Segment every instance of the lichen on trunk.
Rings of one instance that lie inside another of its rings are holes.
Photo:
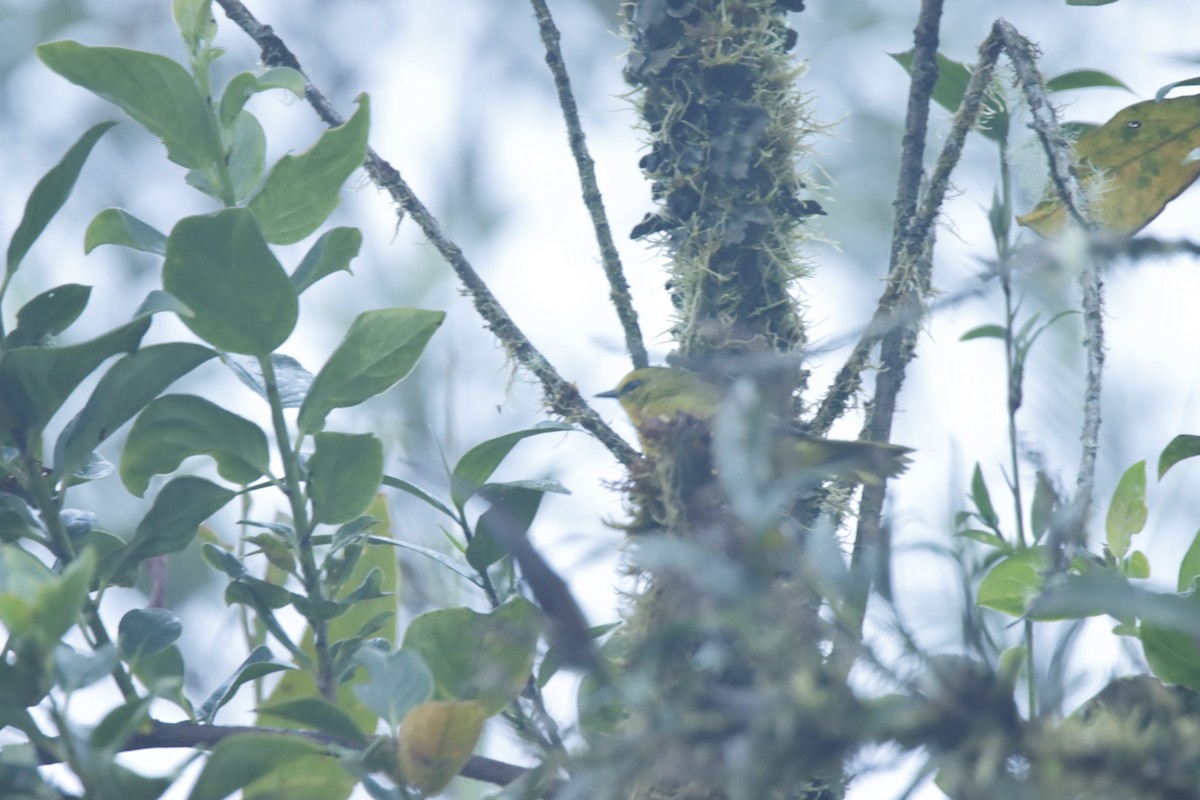
[[[714,467],[708,428],[683,414],[657,431],[645,465],[634,469],[627,488],[634,513],[632,562],[645,578],[644,589],[633,601],[623,638],[630,686],[646,685],[651,693],[629,716],[619,737],[596,749],[596,757],[623,765],[622,790],[600,794],[632,800],[836,797],[858,710],[852,692],[832,680],[821,650],[830,630],[819,614],[819,597],[795,566],[802,547],[794,523],[777,552],[750,535],[726,502]],[[803,69],[788,53],[796,40],[785,14],[804,8],[799,0],[629,0],[624,8],[630,51],[626,73],[647,132],[649,149],[641,162],[658,206],[633,231],[634,238],[651,237],[669,256],[668,288],[675,308],[673,363],[723,381],[751,373],[768,406],[784,419],[795,419],[804,380],[799,357],[806,335],[795,283],[809,271],[798,249],[806,236],[806,218],[824,212],[807,194],[802,167],[810,139],[819,130],[796,83]]]

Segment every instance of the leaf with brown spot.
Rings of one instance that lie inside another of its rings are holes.
[[[1073,148],[1083,188],[1091,197],[1091,217],[1104,229],[1114,233],[1132,235],[1144,227],[1200,176],[1200,94],[1170,99],[1137,103],[1122,110],[1106,123],[1081,134]],[[1051,186],[1036,207],[1016,221],[1043,236],[1052,237],[1061,233],[1068,220],[1068,213],[1056,191]]]

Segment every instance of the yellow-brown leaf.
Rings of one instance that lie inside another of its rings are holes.
[[[1132,235],[1158,216],[1166,205],[1200,177],[1200,95],[1137,103],[1122,110],[1106,123],[1083,133],[1073,148],[1084,190],[1091,195],[1090,211],[1095,222],[1110,232]],[[1053,237],[1060,233],[1068,221],[1066,209],[1051,186],[1036,207],[1017,221],[1044,236]]]

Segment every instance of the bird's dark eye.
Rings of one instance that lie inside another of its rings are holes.
[[[621,389],[619,393],[621,396],[635,390],[642,385],[643,381],[639,379],[635,379],[625,384]]]

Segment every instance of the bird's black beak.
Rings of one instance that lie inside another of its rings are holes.
[[[599,398],[610,398],[614,399],[619,398],[619,392],[615,389],[614,389],[596,394],[594,397]]]

